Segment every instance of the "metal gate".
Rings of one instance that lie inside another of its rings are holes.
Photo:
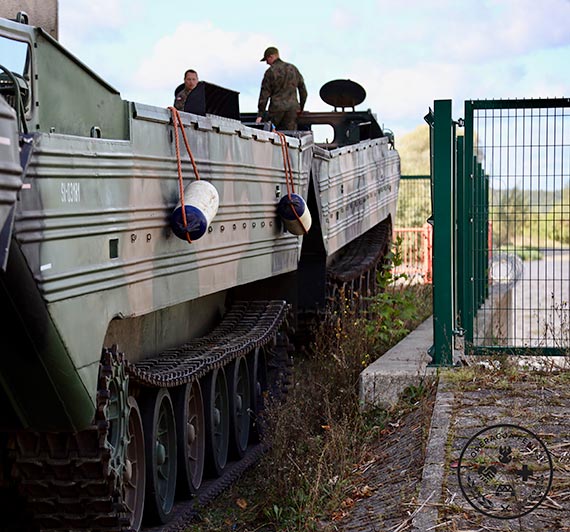
[[[397,211],[393,231],[393,242],[397,245],[400,255],[401,263],[393,267],[392,273],[404,284],[431,283],[432,273],[432,226],[426,222],[432,211],[431,198],[431,175],[401,175],[400,180]]]
[[[451,100],[438,100],[426,118],[431,127],[433,198],[434,365],[452,364],[454,346],[460,345],[467,354],[497,353],[562,355],[570,353],[570,113],[570,98],[558,99],[504,100],[465,101],[464,119],[453,120]]]

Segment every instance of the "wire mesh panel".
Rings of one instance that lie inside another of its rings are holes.
[[[429,284],[432,280],[432,226],[426,222],[422,227],[394,228],[393,240],[399,248],[399,259],[392,270],[393,275],[397,277],[401,284],[413,284],[420,283]]]
[[[570,314],[568,302],[570,295],[570,101],[566,99],[550,100],[466,101],[466,125],[465,174],[470,186],[467,218],[471,255],[468,259],[467,300],[463,307],[465,316],[472,316],[473,324],[469,339],[474,347],[519,349],[542,348],[552,354],[562,353],[570,347]]]
[[[401,262],[394,267],[393,272],[399,278],[400,282],[411,283],[431,283],[431,227],[426,222],[432,213],[431,194],[431,179],[429,175],[407,175],[401,177],[398,198],[398,204],[393,239],[398,247]]]
[[[431,196],[431,184],[429,175],[402,175],[400,181],[398,199],[398,203],[395,227],[402,228],[422,227],[432,213]]]

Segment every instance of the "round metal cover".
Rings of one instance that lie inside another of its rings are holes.
[[[330,81],[323,85],[320,90],[320,96],[323,101],[331,106],[344,108],[345,107],[354,107],[363,102],[366,96],[366,91],[362,86],[355,82],[347,79],[345,80],[340,79],[336,80]]]

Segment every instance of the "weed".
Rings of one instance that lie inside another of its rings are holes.
[[[431,287],[417,285],[396,287],[391,272],[392,261],[397,259],[397,249],[378,274],[378,294],[367,302],[366,317],[362,316],[352,302],[345,300],[333,311],[329,312],[316,328],[312,344],[306,355],[295,360],[292,379],[293,383],[285,403],[270,402],[266,415],[270,435],[270,449],[258,466],[233,487],[226,499],[228,506],[247,489],[251,503],[240,515],[243,526],[235,530],[264,530],[297,531],[325,530],[325,524],[336,511],[345,507],[353,491],[354,476],[358,466],[366,461],[370,442],[379,436],[395,413],[380,409],[364,412],[359,407],[358,382],[363,366],[380,355],[431,314]],[[420,401],[427,389],[427,383],[408,388],[406,408]],[[212,513],[207,513],[209,519],[214,520]],[[211,523],[210,530],[217,530]]]
[[[414,406],[427,395],[431,384],[421,379],[417,385],[410,385],[403,390],[402,397],[402,401],[410,406]]]

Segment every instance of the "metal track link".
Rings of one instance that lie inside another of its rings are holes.
[[[129,365],[118,352],[104,349],[97,402],[96,417],[91,427],[78,433],[41,433],[22,431],[17,433],[11,445],[13,460],[21,494],[26,497],[29,510],[34,514],[36,527],[30,527],[29,532],[36,532],[40,530],[111,532],[131,532],[123,506],[119,503],[120,471],[115,470],[107,438],[109,426],[106,416],[109,393],[106,376],[119,367],[126,370],[130,380],[142,386],[161,387],[175,387],[202,377],[215,368],[220,367],[258,347],[265,346],[276,340],[267,350],[273,354],[273,373],[276,383],[272,393],[278,397],[286,393],[289,350],[287,336],[279,333],[279,329],[285,325],[290,308],[285,301],[237,302],[218,327],[209,334],[153,358]],[[258,460],[262,452],[261,444],[249,449],[243,459],[230,465],[220,478],[206,482],[194,500],[177,503],[176,515],[184,516],[184,512],[193,511],[196,506],[206,504],[237,479],[240,474]],[[183,524],[176,518],[172,525],[162,526],[159,530],[184,530]]]
[[[258,444],[247,449],[246,455],[238,462],[232,462],[227,465],[222,476],[219,478],[206,481],[200,491],[196,498],[185,501],[179,501],[174,508],[172,518],[170,522],[166,524],[151,528],[145,528],[143,532],[171,532],[187,530],[192,521],[196,521],[199,516],[200,509],[206,506],[237,481],[242,474],[249,468],[256,464],[267,449],[263,444]]]
[[[221,476],[213,479],[205,480],[195,497],[190,500],[178,501],[175,507],[171,521],[165,525],[153,528],[144,529],[144,532],[176,532],[186,530],[191,522],[199,518],[200,509],[206,506],[225,490],[235,483],[246,470],[257,463],[270,446],[270,439],[264,439],[261,443],[249,446],[244,457],[238,461],[228,463]],[[271,354],[271,370],[273,374],[273,381],[269,393],[274,400],[281,401],[285,399],[291,384],[290,380],[292,359],[291,354],[292,346],[286,334],[278,333],[275,345],[268,349]]]
[[[223,322],[211,333],[174,349],[168,350],[155,357],[127,365],[128,373],[134,381],[144,386],[173,387],[181,385],[203,376],[214,369],[222,366],[234,359],[270,342],[285,319],[289,309],[286,301],[257,301],[251,302],[236,303],[224,318]]]
[[[363,235],[347,246],[346,250],[338,260],[328,268],[327,276],[329,282],[336,283],[346,283],[354,280],[376,267],[379,262],[386,257],[391,236],[391,223],[383,221],[368,231]]]
[[[53,433],[17,432],[13,446],[15,467],[19,478],[19,491],[26,497],[27,506],[33,515],[37,528],[31,527],[31,531],[42,530],[85,531],[87,522],[90,529],[102,532],[113,531],[129,532],[128,517],[118,499],[121,472],[112,465],[112,452],[107,440],[108,424],[106,411],[109,398],[108,380],[115,369],[121,368],[122,356],[113,350],[104,350],[102,358],[95,419],[91,427],[77,433]]]

